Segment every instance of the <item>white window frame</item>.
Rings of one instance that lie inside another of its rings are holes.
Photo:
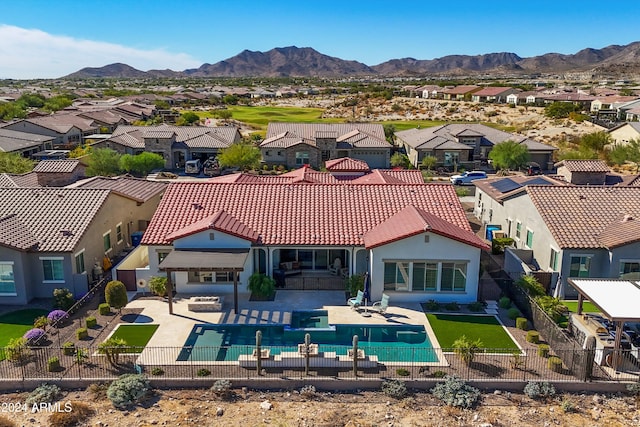
[[[453,294],[451,293],[462,294],[467,293],[469,260],[432,259],[385,259],[381,260],[383,264],[392,263],[396,263],[396,275],[397,273],[397,263],[404,263],[408,264],[406,282],[403,286],[399,287],[397,283],[395,289],[389,289],[386,291],[396,291],[406,293],[413,293],[414,267],[415,263],[428,264],[437,264],[437,276],[436,289],[432,290],[419,290],[414,292],[419,293],[440,293]],[[465,264],[465,285],[463,290],[460,289],[442,290],[443,265],[444,263],[453,264]],[[383,277],[384,275],[384,266],[383,268]]]
[[[118,244],[119,244],[123,242],[122,223],[121,221],[120,223],[116,224],[116,240]],[[119,229],[119,233],[118,231]]]
[[[552,271],[558,271],[558,267],[560,255],[560,250],[555,248],[556,247],[551,246],[550,248],[549,269]],[[554,259],[553,254],[556,253],[555,260]],[[554,262],[552,264],[552,261],[556,261]]]
[[[43,274],[43,283],[67,283],[64,279],[64,257],[39,257],[39,259],[41,263]],[[63,278],[61,279],[57,279],[47,280],[44,276],[45,276],[44,271],[44,266],[43,261],[58,261],[62,262],[62,270]]]
[[[594,256],[594,254],[570,254],[569,257],[569,266],[568,277],[573,278],[582,278],[579,276],[571,276],[571,259],[575,257],[584,258],[588,258],[590,259],[589,264],[589,268],[588,272],[589,274],[590,275],[585,278],[589,278],[591,273],[591,264],[593,260]]]
[[[83,249],[74,254],[74,268],[76,269],[76,273],[79,274],[85,273],[86,271],[86,261],[84,258],[85,249],[83,247]],[[77,271],[77,258],[80,256],[82,256],[82,261],[84,269],[83,271]]]
[[[516,219],[515,235],[515,239],[519,241],[521,240],[522,222],[517,220]]]
[[[525,234],[525,247],[532,249],[534,236],[534,231],[531,229],[527,227],[525,229],[526,233]],[[529,242],[529,234],[531,237],[531,242]],[[531,243],[531,245],[528,244]]]
[[[13,276],[13,284],[15,292],[12,292],[0,293],[0,296],[4,297],[13,296],[17,296],[17,290],[15,273],[14,268],[15,263],[12,261],[0,261],[0,265],[10,265]]]
[[[111,238],[110,233],[111,235],[111,230],[110,228],[107,232],[103,233],[102,238],[103,236],[103,250],[104,248],[104,240],[105,236],[109,235],[109,249],[104,250],[104,253],[107,254],[111,252],[112,252],[112,245]]]

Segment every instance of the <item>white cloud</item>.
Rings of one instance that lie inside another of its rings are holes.
[[[56,78],[64,76],[86,67],[100,67],[114,63],[124,63],[142,71],[153,69],[169,69],[180,71],[189,68],[196,68],[203,64],[188,54],[168,52],[164,50],[141,50],[115,44],[74,38],[49,34],[40,30],[19,28],[14,26],[0,25],[0,78],[26,79],[39,78]]]

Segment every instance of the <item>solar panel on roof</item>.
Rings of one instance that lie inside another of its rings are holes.
[[[546,180],[542,178],[538,177],[534,178],[533,178],[522,183],[522,185],[553,185],[553,184]]]
[[[521,187],[521,185],[514,181],[508,178],[504,178],[504,179],[498,181],[491,184],[491,186],[502,193],[504,193],[509,192]]]

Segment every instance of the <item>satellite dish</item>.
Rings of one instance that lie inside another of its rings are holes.
[[[137,283],[137,286],[141,288],[146,288],[147,284],[146,280],[144,279],[139,279]]]

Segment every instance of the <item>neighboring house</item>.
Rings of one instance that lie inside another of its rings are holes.
[[[456,86],[452,88],[446,88],[441,91],[444,100],[471,100],[472,94],[482,89],[480,86],[472,85],[463,85],[459,86]]]
[[[45,116],[25,119],[16,121],[3,126],[4,129],[41,135],[53,138],[52,144],[52,148],[57,149],[71,149],[84,142],[84,136],[99,132],[99,126],[91,119],[87,119],[70,114],[55,114]]]
[[[489,152],[495,145],[508,140],[523,144],[527,147],[531,161],[538,163],[546,171],[553,167],[552,159],[553,153],[557,148],[533,140],[521,135],[508,133],[480,124],[448,124],[440,126],[420,129],[416,128],[395,133],[397,143],[404,148],[412,164],[416,167],[420,164],[425,156],[436,156],[438,165],[453,168],[457,166],[462,166],[468,169],[477,168],[483,163],[487,161]]]
[[[591,112],[598,112],[606,110],[617,110],[620,106],[625,105],[633,101],[637,101],[639,100],[637,96],[606,95],[601,97],[599,96],[591,102]]]
[[[96,143],[92,146],[99,148],[109,148],[124,154],[138,154],[144,152],[151,152],[161,155],[165,160],[165,168],[171,169],[176,168],[183,168],[187,160],[199,159],[203,161],[218,154],[221,149],[227,148],[233,144],[241,141],[241,135],[238,129],[232,126],[214,127],[178,126],[161,125],[157,126],[118,126],[108,139]]]
[[[632,140],[640,141],[640,122],[630,122],[628,123],[624,123],[613,128],[608,130],[608,132],[615,144],[626,144]]]
[[[519,105],[524,104],[535,105],[539,103],[540,91],[526,91],[524,92],[518,92],[509,94],[506,98],[506,102],[510,104]]]
[[[361,123],[327,124],[292,123],[269,123],[265,140],[260,145],[263,162],[268,165],[283,165],[287,168],[297,168],[308,165],[314,168],[319,168],[328,160],[346,157],[362,160],[367,163],[370,168],[389,168],[392,145],[386,141],[382,124]]]
[[[32,187],[39,187],[41,186],[38,181],[38,175],[34,172],[30,172],[22,174],[10,174],[4,173],[0,174],[0,188],[9,188]]]
[[[44,160],[37,163],[33,170],[37,177],[38,185],[45,187],[62,187],[74,183],[85,176],[85,167],[78,159],[63,159],[59,160]]]
[[[178,292],[188,294],[218,294],[233,292],[234,277],[231,268],[241,269],[239,290],[245,293],[249,277],[254,273],[273,275],[294,264],[303,277],[332,277],[329,268],[339,259],[345,276],[370,272],[371,297],[374,301],[387,292],[395,302],[436,300],[443,301],[470,302],[477,300],[480,251],[488,248],[473,232],[452,186],[445,184],[388,184],[358,185],[312,184],[308,185],[248,184],[209,182],[177,182],[170,184],[141,242],[148,247],[150,276],[165,275],[162,269],[171,267],[172,282]],[[205,263],[196,268],[191,268],[196,259]],[[313,298],[315,288],[306,291]],[[340,287],[343,279],[334,277]]]
[[[489,86],[491,87],[486,87],[472,93],[472,102],[484,102],[503,103],[507,102],[507,96],[518,92],[518,90],[511,87],[497,87]]]
[[[606,163],[601,160],[564,160],[559,162],[555,165],[557,169],[557,175],[561,176],[566,181],[575,185],[602,185],[606,184],[608,174],[610,170]]]
[[[31,158],[36,153],[45,150],[53,148],[53,143],[54,137],[39,135],[31,133],[16,131],[4,128],[0,128],[0,152],[15,153],[27,158]]]
[[[129,183],[125,191],[119,192],[107,189],[63,188],[0,188],[0,304],[13,305],[23,305],[35,298],[51,298],[54,288],[69,288],[77,297],[89,291],[89,284],[96,280],[93,269],[95,265],[101,265],[105,256],[112,258],[120,254],[128,245],[131,232],[141,231],[140,224],[150,221],[160,198],[160,193],[150,198],[136,197],[137,187]],[[165,184],[152,182],[148,185],[156,186]]]
[[[427,85],[416,88],[414,92],[420,97],[426,99],[437,99],[441,97],[440,95],[443,88],[437,85]]]

